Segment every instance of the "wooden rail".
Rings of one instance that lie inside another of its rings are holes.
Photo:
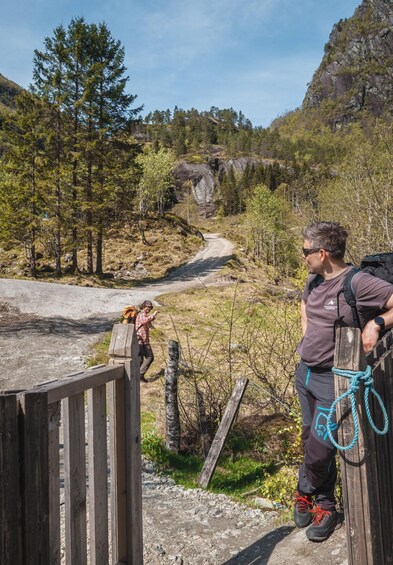
[[[0,564],[5,565],[59,565],[64,561],[61,544],[60,471],[60,423],[63,429],[64,443],[65,558],[66,565],[85,565],[89,561],[92,565],[125,564],[139,565],[143,563],[141,488],[139,369],[136,339],[132,328],[125,331],[115,329],[119,339],[124,338],[123,357],[112,355],[110,365],[48,383],[30,390],[16,393],[8,392],[0,396],[0,505],[1,511]],[[110,493],[110,507],[111,523],[109,528],[108,489]],[[107,435],[110,443],[108,466]],[[107,410],[110,414],[107,426]]]
[[[372,364],[373,387],[380,395],[388,412],[389,422],[389,432],[383,436],[376,434],[369,424],[364,405],[364,389],[362,385],[356,399],[359,418],[359,440],[352,450],[339,452],[342,478],[344,511],[347,536],[349,565],[384,565],[393,562],[393,540],[391,528],[391,514],[393,506],[393,337],[392,330],[379,342],[367,360],[363,352],[360,329],[352,328],[340,328],[336,337],[335,367],[355,371],[366,369],[367,363]],[[354,428],[348,396],[345,401],[338,403],[337,414],[339,444],[348,445],[353,438]],[[371,396],[370,406],[373,419],[378,429],[383,429],[383,417],[381,409],[373,394]],[[336,398],[348,389],[349,383],[348,378],[335,376]]]

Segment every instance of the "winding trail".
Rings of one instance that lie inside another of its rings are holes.
[[[212,283],[217,272],[232,257],[233,247],[232,243],[216,234],[204,234],[206,245],[186,264],[178,268],[162,280],[127,290],[119,289],[88,288],[79,286],[11,279],[0,279],[0,302],[4,302],[16,307],[24,314],[34,314],[45,318],[52,317],[78,320],[98,315],[111,314],[118,316],[126,304],[139,303],[147,299],[152,300],[159,295],[164,293],[185,291],[193,287]]]
[[[108,331],[126,304],[138,304],[147,299],[152,300],[164,293],[185,291],[193,287],[215,283],[217,272],[231,258],[234,244],[216,234],[205,234],[206,245],[188,263],[178,268],[162,280],[127,290],[92,288],[69,285],[11,279],[0,279],[0,373],[0,389],[28,388],[45,380],[59,378],[68,373],[79,371],[84,368],[84,359],[92,343],[96,341],[103,332]]]

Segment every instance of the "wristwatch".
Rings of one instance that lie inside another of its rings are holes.
[[[385,320],[381,316],[377,316],[374,320],[375,324],[378,324],[376,325],[380,326],[380,331],[384,331],[385,329]]]

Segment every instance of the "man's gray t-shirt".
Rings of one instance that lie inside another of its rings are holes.
[[[351,307],[345,301],[342,290],[346,275],[351,266],[334,279],[325,280],[309,293],[308,286],[314,275],[309,275],[302,298],[306,304],[307,328],[304,336],[298,347],[298,352],[305,363],[309,366],[315,366],[331,368],[333,366],[335,345],[334,340],[335,324],[338,319],[342,319],[342,325],[353,326],[353,319]],[[393,293],[393,285],[374,276],[360,271],[352,278],[352,285],[356,299],[357,308],[362,326],[368,321],[377,315],[378,311],[382,310]],[[337,308],[337,296],[339,304]]]

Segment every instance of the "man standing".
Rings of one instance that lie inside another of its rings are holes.
[[[153,307],[152,301],[145,300],[140,306],[140,310],[135,321],[135,325],[139,346],[140,376],[141,381],[146,382],[145,374],[155,358],[150,344],[149,333],[153,321],[156,317],[159,311],[149,314]]]
[[[343,297],[343,286],[347,273],[352,267],[344,262],[347,234],[343,227],[334,222],[316,222],[303,230],[304,241],[303,254],[309,273],[301,304],[301,314],[303,337],[298,348],[301,359],[296,375],[296,386],[302,410],[302,441],[304,449],[304,459],[299,471],[298,487],[295,496],[294,519],[298,528],[307,527],[306,534],[310,541],[324,541],[335,528],[337,521],[334,491],[336,479],[336,450],[330,440],[327,431],[327,416],[335,398],[334,387],[333,365],[335,344],[335,330],[337,326],[353,326],[352,310]],[[352,286],[356,301],[356,306],[362,329],[363,348],[367,354],[374,347],[382,330],[393,327],[393,285],[359,270],[352,279]]]

